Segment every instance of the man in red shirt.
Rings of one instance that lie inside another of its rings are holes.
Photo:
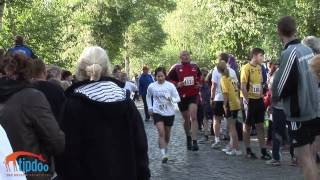
[[[178,105],[184,119],[184,127],[187,138],[187,146],[188,150],[198,151],[199,148],[197,142],[198,125],[197,118],[197,105],[199,98],[200,83],[201,77],[201,72],[199,68],[195,63],[191,62],[190,54],[186,51],[182,51],[180,55],[181,63],[175,64],[171,69],[168,75],[167,79],[175,84],[180,95],[181,101]]]

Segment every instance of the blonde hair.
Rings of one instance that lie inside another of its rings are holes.
[[[220,61],[217,66],[217,68],[218,72],[222,74],[224,76],[229,77],[229,71],[227,65],[228,64],[224,61]]]
[[[316,55],[316,57],[315,55],[311,61],[310,66],[312,71],[320,81],[320,55]]]
[[[100,79],[103,76],[111,76],[112,69],[110,61],[106,51],[100,47],[96,46],[91,46],[93,47],[89,47],[85,48],[80,56],[79,60],[76,74],[76,78],[81,81],[83,80],[87,80],[88,79],[92,81],[96,81]]]

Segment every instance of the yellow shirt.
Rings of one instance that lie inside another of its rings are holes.
[[[244,65],[241,71],[241,83],[249,84],[248,99],[259,99],[261,98],[263,93],[262,84],[263,79],[262,74],[261,67],[260,65],[254,66],[249,63],[245,65]],[[249,80],[249,83],[248,82]]]
[[[232,78],[224,76],[223,75],[220,81],[221,87],[221,89],[223,94],[227,94],[228,98],[228,101],[230,108],[231,111],[235,110],[239,110],[241,108],[240,105],[240,101],[238,95],[239,91],[237,82],[235,82]]]

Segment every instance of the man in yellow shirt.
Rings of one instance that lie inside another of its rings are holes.
[[[262,73],[262,69],[261,65],[264,60],[264,50],[258,48],[254,48],[251,52],[251,60],[248,64],[244,65],[241,71],[241,90],[243,97],[244,105],[246,112],[246,118],[244,126],[243,138],[246,149],[246,153],[247,157],[255,159],[256,155],[251,151],[250,144],[250,137],[251,129],[252,125],[256,125],[257,134],[261,151],[261,155],[262,153],[261,159],[266,160],[270,160],[271,156],[267,152],[265,146],[264,120],[265,113],[265,109],[263,99],[263,91],[262,84],[263,80]]]

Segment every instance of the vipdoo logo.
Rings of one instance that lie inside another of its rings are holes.
[[[35,175],[39,176],[40,175],[48,175],[49,168],[48,164],[46,164],[47,160],[40,154],[36,154],[28,152],[23,151],[19,151],[11,154],[6,157],[4,163],[6,167],[8,177],[9,176],[20,176],[22,171],[26,176],[31,176]]]

